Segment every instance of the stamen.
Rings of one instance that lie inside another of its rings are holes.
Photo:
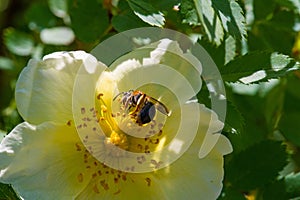
[[[114,113],[109,105],[105,101],[103,93],[99,93],[97,96],[97,104],[92,108],[79,108],[81,113],[81,124],[76,127],[82,130],[88,130],[86,134],[82,136],[83,141],[85,146],[75,142],[75,149],[81,156],[84,167],[88,174],[87,176],[93,179],[94,183],[92,186],[95,193],[101,193],[107,191],[116,195],[121,193],[121,185],[126,181],[135,182],[135,176],[130,177],[126,176],[128,172],[132,173],[136,171],[144,165],[153,165],[150,167],[157,169],[162,165],[161,161],[149,158],[147,154],[151,153],[151,151],[155,151],[158,146],[163,144],[161,136],[163,135],[162,129],[165,118],[156,118],[146,124],[138,124],[136,120],[138,116],[135,112],[135,119],[130,114],[135,107],[133,106],[131,110],[126,111],[122,110],[122,102],[114,101],[118,103],[112,106],[118,106]],[[134,158],[133,162],[122,166],[126,173],[109,167],[100,161],[96,160],[91,154],[94,152],[100,152],[101,156],[107,157],[109,159],[117,159],[112,161],[118,163],[119,159],[123,158],[128,155],[128,151],[137,153],[141,153]],[[104,142],[97,146],[92,143],[94,138],[99,136],[100,137],[99,141]],[[82,183],[84,180],[84,173],[78,173],[77,178],[78,182]],[[147,186],[149,187],[153,184],[152,179],[148,177],[144,178]],[[98,126],[99,124],[105,136],[98,134],[99,130]],[[66,123],[71,125],[71,119]],[[96,122],[98,124],[91,124]]]
[[[81,182],[79,183],[83,182],[83,174],[81,173],[79,174],[78,174],[77,178],[78,182]]]
[[[97,96],[97,99],[100,100],[100,99],[103,95],[103,93],[99,93]]]
[[[67,126],[71,126],[71,121],[70,119],[67,123]]]
[[[102,186],[104,190],[108,190],[109,188],[108,184],[104,181],[106,180],[102,180],[101,182],[100,180],[100,185]]]
[[[120,193],[122,191],[120,189],[113,194],[116,195]]]
[[[93,191],[98,194],[101,192],[99,190],[97,184],[95,184],[93,188]]]
[[[147,181],[147,186],[151,186],[151,179],[147,177],[146,179],[145,177],[146,183]]]

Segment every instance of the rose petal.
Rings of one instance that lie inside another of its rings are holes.
[[[83,176],[89,174],[85,167],[83,159],[84,149],[80,146],[81,142],[76,132],[74,127],[60,126],[50,123],[44,123],[38,126],[31,125],[25,122],[17,126],[10,134],[5,137],[0,146],[0,181],[6,183],[12,184],[14,188],[21,197],[25,199],[72,199],[87,185],[90,179],[84,179]]]
[[[170,166],[157,172],[155,176],[158,180],[164,194],[170,199],[216,199],[219,195],[222,189],[222,182],[224,174],[223,167],[223,156],[231,152],[232,151],[232,147],[228,139],[224,136],[220,135],[215,145],[208,149],[209,150],[204,158],[199,159],[199,149],[206,145],[202,144],[208,141],[205,139],[214,136],[213,132],[210,130],[218,130],[210,127],[213,124],[219,124],[214,120],[218,120],[209,116],[213,115],[212,112],[208,112],[202,105],[199,105],[200,110],[200,124],[198,133],[191,146],[179,159]],[[189,131],[188,128],[185,130]]]
[[[223,155],[218,152],[215,148],[203,159],[198,159],[197,151],[199,147],[198,145],[192,145],[191,147],[184,155],[168,168],[157,172],[157,178],[164,193],[170,199],[217,199],[222,189],[222,182],[224,174],[223,167]],[[224,144],[220,144],[221,146]]]
[[[177,42],[166,39],[160,41],[135,50],[117,59],[110,67],[113,72],[120,82],[118,85],[122,93],[125,89],[135,89],[144,84],[154,83],[162,85],[166,87],[178,96],[180,100],[186,101],[197,94],[201,87],[201,73],[202,69],[201,64],[191,53],[183,53]],[[130,64],[133,63],[127,61],[131,59],[136,63],[138,62],[140,66]],[[124,72],[127,76],[123,76]]]
[[[199,147],[199,158],[204,158],[212,150],[219,141],[217,140],[224,140],[220,137],[222,136],[220,133],[223,128],[224,124],[220,121],[219,122],[218,117],[215,112],[207,108],[203,105],[200,104],[200,122],[199,131],[201,135],[203,135],[203,141],[201,147],[200,149]],[[227,144],[225,140],[224,142],[226,145],[221,148],[223,149],[219,151],[222,152],[222,156],[232,152],[232,147],[230,143],[230,141],[228,145]]]
[[[47,121],[51,121],[65,123],[72,119],[72,97],[73,87],[79,68],[82,67],[92,75],[98,67],[102,70],[106,68],[103,63],[98,62],[93,56],[82,51],[68,53],[58,52],[45,56],[43,61],[30,60],[27,67],[24,68],[16,84],[16,101],[18,109],[22,117],[27,121],[33,124],[38,124]]]

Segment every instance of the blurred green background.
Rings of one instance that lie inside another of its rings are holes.
[[[218,66],[226,86],[228,110],[223,134],[229,137],[234,147],[234,152],[225,158],[225,176],[223,192],[219,198],[232,200],[239,199],[268,199],[273,200],[300,199],[300,73],[299,69],[300,51],[300,0],[215,0],[209,1],[187,0],[53,0],[0,0],[0,30],[1,35],[0,62],[0,140],[16,125],[22,121],[16,109],[14,98],[14,88],[19,73],[31,58],[40,59],[46,54],[57,51],[76,50],[80,49],[88,52],[100,42],[112,35],[133,28],[152,26],[167,28],[179,31],[191,37],[205,48]],[[0,199],[18,199],[8,185],[0,184]],[[205,86],[197,96],[200,102],[210,106],[210,94]],[[241,78],[262,72],[266,75],[260,78],[250,77],[247,81]]]

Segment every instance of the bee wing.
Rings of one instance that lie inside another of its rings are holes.
[[[149,101],[155,105],[155,108],[163,114],[169,116],[170,116],[171,113],[165,105],[157,100],[151,97],[149,97]]]

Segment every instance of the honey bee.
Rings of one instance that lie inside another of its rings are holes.
[[[123,105],[125,110],[136,123],[141,126],[146,124],[152,121],[156,113],[156,110],[160,111],[163,115],[170,116],[171,113],[165,105],[159,101],[152,97],[147,95],[144,93],[138,90],[130,90],[126,92],[122,92],[118,94],[114,97],[113,101],[122,94],[122,97],[120,101]]]

